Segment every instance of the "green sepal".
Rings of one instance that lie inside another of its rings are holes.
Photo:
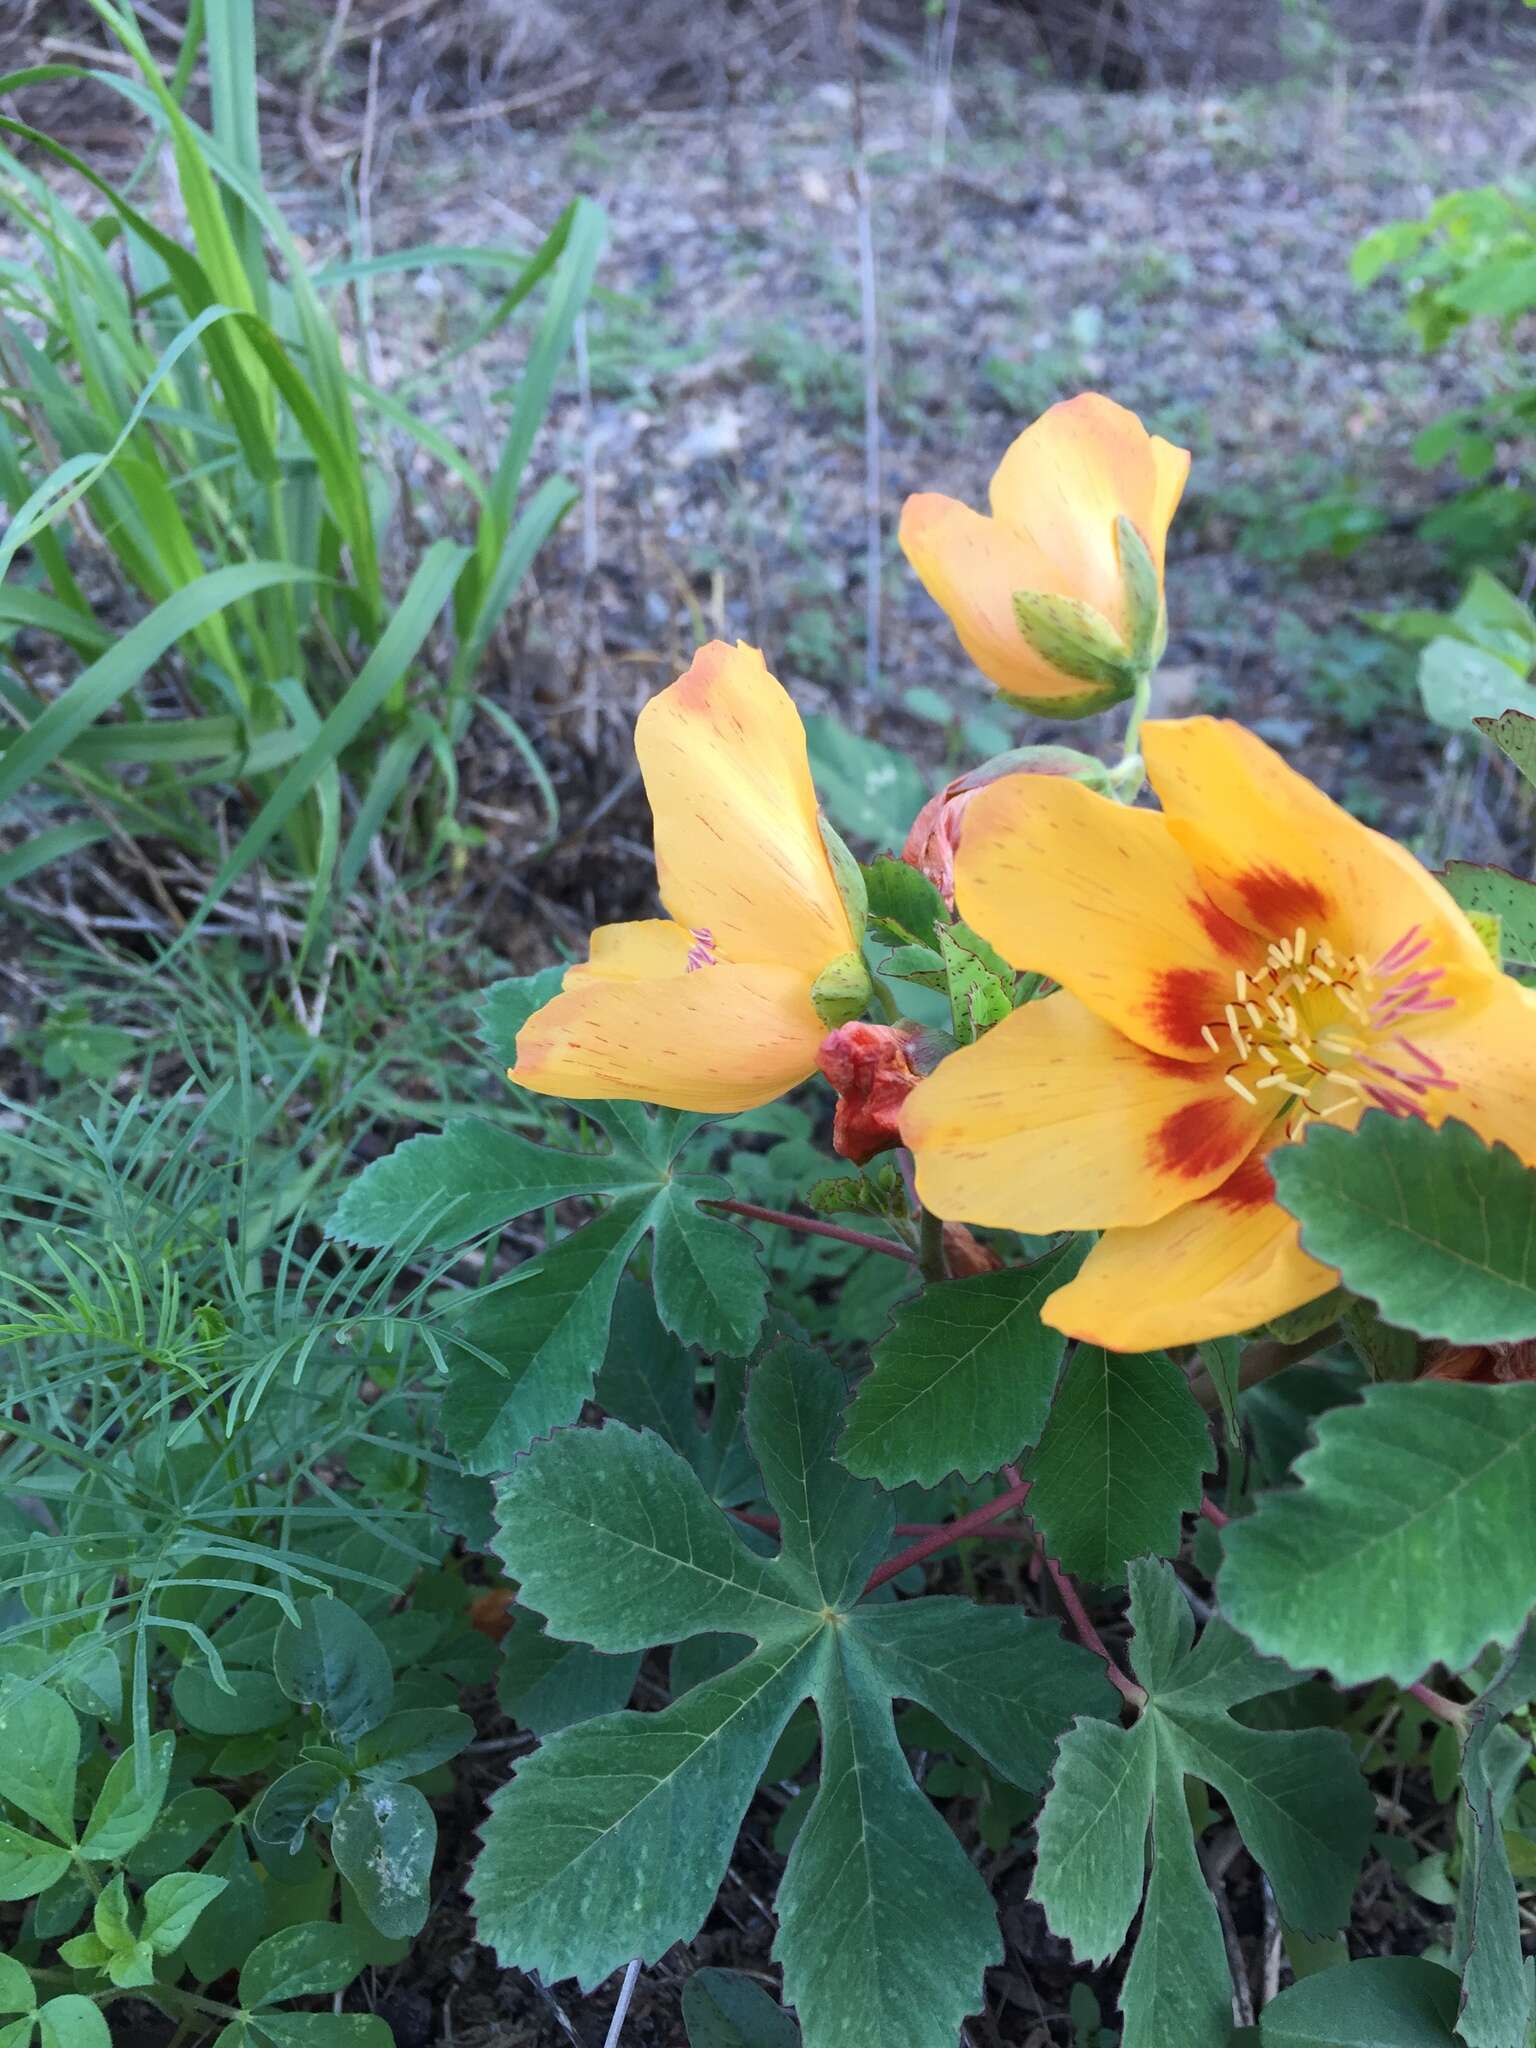
[[[1132,660],[1145,672],[1155,668],[1165,652],[1167,640],[1167,619],[1160,579],[1146,542],[1132,521],[1122,513],[1116,518],[1115,525]]]
[[[872,996],[872,981],[861,954],[856,951],[850,951],[827,964],[811,988],[811,999],[819,1018],[831,1030],[862,1016]]]
[[[823,814],[818,819],[822,839],[837,887],[848,918],[850,931],[856,941],[862,938],[865,928],[868,906],[867,886],[863,870],[838,833]]]
[[[1123,701],[1134,692],[1134,675],[1129,683],[1116,682],[1088,685],[1077,691],[1035,696],[1002,690],[997,691],[1000,700],[1012,708],[1027,714],[1057,721],[1072,721],[1094,715]]]
[[[1049,592],[1018,591],[1013,594],[1013,609],[1020,631],[1031,648],[1060,673],[1113,693],[1104,700],[1109,703],[1130,695],[1144,667],[1098,611],[1084,601]]]

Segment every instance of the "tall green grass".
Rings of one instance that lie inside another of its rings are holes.
[[[87,78],[122,95],[147,124],[146,159],[125,181],[11,114],[0,116],[0,214],[26,237],[27,259],[0,264],[0,494],[11,512],[0,545],[0,827],[21,817],[26,835],[0,832],[0,888],[109,833],[170,839],[212,875],[193,927],[263,855],[313,884],[304,948],[357,877],[374,834],[416,796],[421,818],[452,814],[454,754],[473,714],[483,657],[536,555],[577,494],[561,476],[531,485],[530,455],[591,285],[605,229],[600,210],[582,198],[569,205],[536,251],[424,247],[312,267],[262,183],[251,0],[224,0],[206,10],[212,129],[198,126],[181,104],[192,63],[162,76],[130,12],[114,0],[90,0],[138,75],[52,64],[0,78],[5,105],[23,105],[29,86]],[[412,407],[425,382],[382,391],[349,362],[337,313],[377,277],[431,265],[498,282],[496,304],[431,371],[436,377],[507,318],[534,318],[496,460],[479,469]],[[449,515],[424,545],[411,542],[427,509],[403,501],[397,452],[415,442],[445,477]],[[142,192],[169,162],[184,236],[167,234]],[[207,794],[236,795],[242,829],[231,847],[217,832]],[[50,636],[46,682],[17,647],[20,634]],[[535,750],[518,734],[531,779],[548,793]]]

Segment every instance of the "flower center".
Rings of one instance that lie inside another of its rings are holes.
[[[1431,942],[1415,924],[1371,965],[1359,955],[1341,958],[1326,938],[1312,939],[1304,928],[1271,943],[1258,970],[1236,972],[1234,999],[1225,1006],[1223,1022],[1202,1025],[1202,1035],[1213,1053],[1230,1056],[1224,1084],[1254,1107],[1270,1097],[1293,1139],[1309,1121],[1373,1104],[1399,1116],[1423,1115],[1432,1092],[1456,1088],[1440,1064],[1408,1035],[1415,1018],[1454,1008],[1454,999],[1440,992],[1444,969],[1423,963]]]

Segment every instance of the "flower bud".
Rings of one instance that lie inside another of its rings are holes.
[[[1519,1342],[1461,1346],[1441,1345],[1431,1351],[1428,1362],[1419,1377],[1423,1378],[1487,1384],[1501,1384],[1536,1381],[1536,1339]]]
[[[939,1049],[917,1025],[850,1022],[830,1032],[819,1047],[818,1066],[838,1095],[832,1142],[837,1153],[859,1165],[900,1144],[899,1119],[901,1106],[922,1075],[936,1065]]]
[[[829,962],[811,987],[811,999],[819,1019],[831,1028],[843,1025],[860,1016],[868,1005],[872,991],[872,983],[861,954],[857,951],[850,951]]]
[[[1067,747],[1040,745],[1010,750],[955,778],[919,810],[903,846],[901,858],[922,873],[939,891],[950,911],[954,910],[954,858],[959,846],[964,815],[977,791],[1014,773],[1068,777],[1100,791],[1107,789],[1107,773],[1101,761]]]

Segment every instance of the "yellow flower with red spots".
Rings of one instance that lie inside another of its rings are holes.
[[[668,917],[599,927],[592,935],[589,961],[567,971],[562,993],[535,1013],[519,1032],[513,1079],[535,1092],[578,1099],[633,1099],[707,1113],[730,1113],[767,1103],[812,1074],[827,1024],[812,995],[829,968],[857,981],[862,930],[855,932],[822,832],[800,715],[755,648],[714,642],[701,649],[684,675],[644,705],[634,742],[654,821],[659,892]]]
[[[991,480],[989,517],[938,493],[908,498],[900,522],[900,545],[926,590],[946,612],[967,655],[1001,691],[1027,708],[1055,717],[1087,715],[1123,698],[1160,655],[1167,630],[1163,590],[1165,541],[1189,471],[1189,453],[1147,432],[1137,416],[1102,395],[1086,393],[1053,407],[1014,440]]]
[[[1245,1330],[1327,1292],[1338,1276],[1302,1251],[1295,1222],[1276,1202],[1265,1156],[1319,1119],[1350,1126],[1371,1106],[1437,1123],[1454,1116],[1536,1165],[1536,999],[1493,965],[1469,921],[1437,881],[1403,849],[1357,822],[1241,727],[1202,718],[1145,725],[1141,744],[1162,812],[1126,808],[1061,778],[1008,777],[972,798],[954,872],[959,914],[1016,966],[1049,975],[1063,991],[1018,1009],[974,1045],[955,1052],[908,1098],[901,1122],[924,1204],[945,1218],[1032,1232],[1103,1231],[1076,1278],[1047,1301],[1044,1319],[1070,1335],[1128,1352]]]

